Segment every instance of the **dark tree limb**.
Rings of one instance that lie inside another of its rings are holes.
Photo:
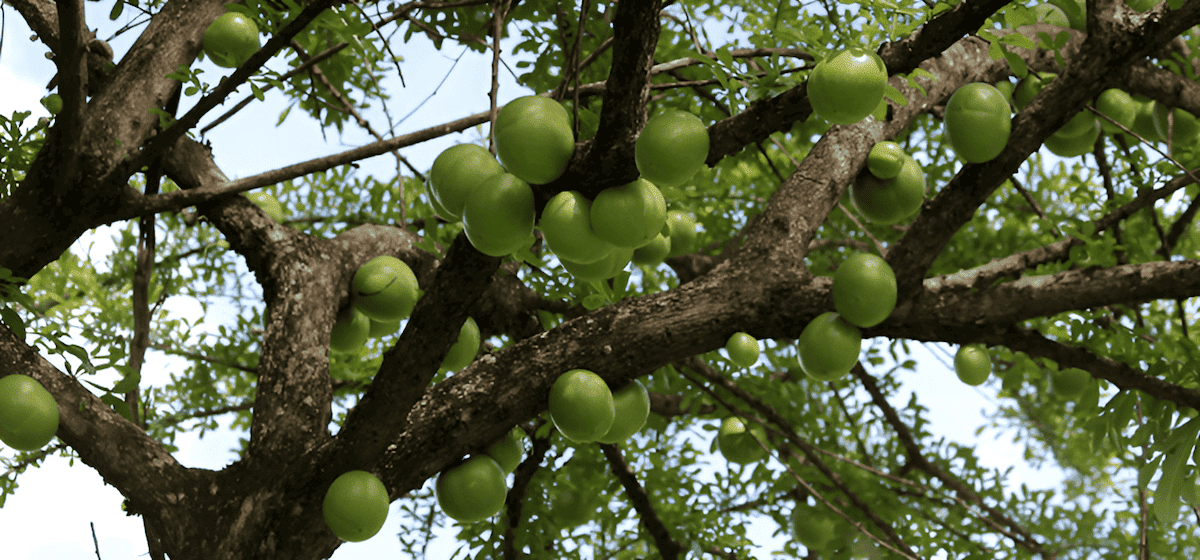
[[[675,560],[684,549],[679,542],[672,538],[668,529],[656,512],[649,496],[627,464],[617,444],[598,444],[601,450],[608,461],[614,475],[623,486],[634,509],[638,512],[642,524],[651,535],[660,554],[664,560]]]

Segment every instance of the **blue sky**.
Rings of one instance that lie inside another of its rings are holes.
[[[19,478],[20,487],[0,510],[0,527],[5,527],[5,557],[15,560],[50,558],[88,558],[95,555],[90,523],[94,523],[99,548],[104,560],[144,557],[145,545],[140,518],[128,517],[120,510],[121,496],[88,466],[52,456],[41,468],[28,471]],[[901,407],[915,390],[929,411],[933,432],[966,444],[977,444],[982,465],[1002,469],[1015,466],[1009,483],[1039,488],[1056,486],[1063,474],[1057,470],[1033,470],[1019,460],[1024,450],[990,430],[977,437],[973,430],[985,421],[980,411],[996,409],[995,389],[963,386],[946,366],[951,348],[936,350],[913,344],[919,372],[901,374],[906,387],[892,402]],[[372,141],[369,136],[351,125],[340,139],[334,130],[324,142],[318,124],[295,111],[284,125],[276,127],[277,116],[286,104],[281,94],[268,91],[266,103],[252,106],[209,134],[217,164],[232,178],[244,177],[306,159],[322,156]],[[37,102],[54,72],[53,64],[44,57],[45,47],[27,40],[32,34],[14,11],[6,7],[7,22],[0,62],[0,114],[10,115],[15,110],[33,110],[35,118],[46,114]],[[424,128],[486,109],[490,57],[467,55],[438,90],[436,96],[417,110],[398,133]],[[401,90],[397,81],[391,108],[393,115],[405,115],[417,107],[442,82],[450,61],[463,50],[450,45],[441,53],[419,34],[403,49],[406,89]],[[177,441],[179,462],[191,467],[220,468],[232,460],[237,435],[223,428],[200,438],[190,434]],[[400,549],[394,537],[400,523],[394,514],[379,535],[365,542],[344,544],[333,558],[398,558]],[[438,152],[468,136],[455,135],[404,150],[406,155],[419,169],[427,170]],[[150,383],[165,382],[168,372],[182,370],[182,362],[150,351],[143,381]],[[73,250],[83,253],[94,242],[93,252],[101,262],[111,232],[102,228],[82,239]],[[362,162],[363,170],[386,176],[395,173],[395,161],[387,154]],[[769,559],[774,523],[768,522],[753,527],[763,546],[756,556]],[[89,21],[94,26],[108,24],[106,3],[87,3]],[[501,86],[502,101],[526,94],[505,73]],[[449,558],[456,546],[445,540],[430,551],[430,558]],[[124,52],[134,35],[129,33],[112,44],[118,53]],[[48,525],[54,525],[56,539],[24,538],[19,535],[44,535]],[[196,316],[198,308],[172,303],[178,313]],[[380,113],[366,114],[380,130],[386,127]],[[230,72],[204,62],[207,76]],[[223,319],[210,313],[213,328]],[[710,37],[720,38],[718,30],[710,30]],[[0,449],[0,454],[12,455],[9,449]]]

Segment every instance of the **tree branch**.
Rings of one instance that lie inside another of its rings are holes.
[[[658,516],[648,495],[626,463],[620,450],[616,444],[597,444],[608,461],[614,475],[620,482],[624,488],[634,509],[638,512],[641,522],[654,540],[657,549],[664,560],[675,560],[684,549],[680,543],[671,537],[668,528]]]

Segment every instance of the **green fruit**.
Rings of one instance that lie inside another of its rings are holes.
[[[798,341],[798,352],[800,364],[805,373],[819,381],[830,381],[848,373],[857,362],[861,347],[861,334],[858,329],[833,312],[826,312],[813,319],[802,332]]]
[[[410,316],[419,296],[417,279],[407,264],[395,257],[388,255],[380,255],[369,260],[358,269],[353,278],[353,306],[369,318],[378,321],[396,321]]]
[[[614,408],[614,421],[606,433],[596,441],[610,444],[621,443],[640,430],[646,423],[650,409],[650,402],[648,392],[644,385],[639,381],[635,379],[625,388],[613,394]]]
[[[218,17],[205,31],[203,41],[204,52],[216,65],[227,68],[235,68],[241,66],[260,49],[258,28],[254,22],[244,14],[236,12],[227,12]]]
[[[987,352],[982,346],[974,345],[965,345],[960,347],[956,354],[954,363],[957,376],[963,383],[973,386],[982,385],[988,378],[992,371],[992,363]]]
[[[759,442],[765,444],[767,441],[764,427],[756,423],[752,424],[748,427],[740,418],[731,416],[724,419],[716,439],[718,448],[727,461],[739,464],[750,464],[768,457],[768,453]]]
[[[369,338],[380,338],[397,333],[399,330],[401,320],[387,321],[377,321],[370,318]]]
[[[671,241],[668,257],[674,257],[689,254],[696,251],[696,223],[693,217],[679,210],[670,210],[667,214],[666,224],[670,229],[669,237]]]
[[[479,328],[473,318],[468,317],[461,328],[458,338],[449,350],[440,367],[447,371],[457,371],[467,367],[473,362],[479,349],[481,341]]]
[[[605,259],[592,263],[583,264],[577,263],[560,258],[560,262],[567,271],[579,280],[588,281],[599,281],[614,277],[628,265],[635,249],[617,247]]]
[[[875,144],[868,154],[867,165],[872,175],[880,179],[892,179],[900,173],[902,165],[909,157],[900,145],[891,141],[883,141]]]
[[[1002,94],[1007,102],[1011,105],[1013,102],[1013,96],[1016,86],[1011,82],[1007,80],[1003,80],[992,85]]]
[[[345,541],[358,542],[366,540],[377,534],[386,520],[390,501],[386,488],[378,478],[366,471],[354,470],[342,474],[330,485],[323,502],[323,512],[327,525],[335,535]]]
[[[353,307],[348,307],[341,313],[331,332],[330,343],[330,349],[342,352],[352,352],[362,347],[370,337],[371,320],[365,315]]]
[[[566,169],[574,150],[574,139],[569,115],[559,103],[547,97],[535,96],[525,96],[513,100],[499,110],[495,125],[495,142],[500,161],[509,173],[530,184],[545,184],[557,179]]]
[[[1133,125],[1129,128],[1144,140],[1151,142],[1161,142],[1165,141],[1165,137],[1160,134],[1156,125],[1154,117],[1157,109],[1157,103],[1153,100],[1140,96],[1133,96],[1138,103],[1138,109],[1135,115]]]
[[[487,455],[493,458],[506,474],[513,472],[520,464],[524,450],[523,443],[526,433],[519,427],[514,427],[506,436],[488,449]]]
[[[642,178],[662,188],[678,186],[687,182],[704,163],[708,155],[710,141],[707,130],[701,120],[693,114],[678,110],[667,110],[650,119],[635,142],[635,163]]]
[[[504,173],[491,176],[480,185],[475,195],[469,198],[464,206],[463,216],[464,230],[472,245],[482,253],[495,257],[501,257],[531,245],[535,216],[533,192],[529,184],[512,174]]]
[[[670,251],[671,245],[670,238],[658,233],[650,242],[636,249],[631,260],[636,264],[645,266],[654,267],[662,263]]]
[[[1085,109],[1079,112],[1066,123],[1053,133],[1062,138],[1071,138],[1091,133],[1093,127],[1096,123],[1097,118],[1092,112]]]
[[[875,326],[885,320],[891,313],[896,305],[897,295],[897,286],[894,272],[885,260],[875,255],[866,253],[856,253],[844,261],[835,273],[833,279],[832,292],[836,310],[846,321],[863,328]]]
[[[1008,141],[1011,130],[1011,117],[1008,103],[996,88],[986,83],[977,82],[964,85],[953,94],[947,104],[945,119],[946,133],[951,145],[959,156],[968,163],[980,163],[992,160],[1003,151]]]
[[[1018,110],[1022,109],[1030,103],[1035,96],[1039,93],[1051,82],[1058,76],[1054,73],[1048,72],[1039,72],[1035,74],[1033,72],[1020,82],[1014,94],[1014,101]]]
[[[1074,29],[1081,31],[1086,31],[1086,8],[1084,0],[1049,0],[1049,3],[1059,8],[1063,11],[1069,22],[1069,26]]]
[[[246,196],[276,222],[282,223],[284,219],[284,215],[282,207],[277,199],[269,193],[259,192],[247,193]]]
[[[843,520],[839,518],[831,511],[824,510],[822,506],[809,506],[806,501],[797,503],[790,515],[791,528],[794,539],[802,544],[811,551],[816,551],[824,557],[828,556],[832,557],[835,550],[845,541],[846,533],[851,528]]]
[[[872,113],[882,100],[888,79],[888,71],[882,59],[876,53],[860,48],[849,48],[832,54],[817,65],[809,76],[807,88],[808,97],[815,113],[824,119],[836,124],[849,124],[856,123]]]
[[[581,492],[561,486],[556,486],[550,493],[550,514],[556,524],[560,529],[569,529],[591,521],[595,514],[597,509],[593,499]]]
[[[611,244],[621,247],[638,248],[654,240],[666,222],[666,207],[665,200],[659,189],[650,181],[641,178],[620,187],[605,189],[598,194],[591,205],[590,216],[592,229],[598,237]]]
[[[547,203],[538,224],[543,233],[547,246],[561,258],[580,264],[590,264],[604,259],[610,255],[615,247],[610,243],[597,236],[592,227],[592,214],[591,203],[577,191],[565,191],[557,194]]]
[[[1162,2],[1159,0],[1126,0],[1126,5],[1132,9],[1140,13],[1144,13],[1149,11]]]
[[[465,204],[485,180],[492,176],[503,173],[504,169],[487,149],[474,144],[459,144],[446,149],[437,156],[429,173],[431,195],[447,213],[437,212],[451,222],[461,220]]]
[[[1064,137],[1056,133],[1044,139],[1044,146],[1052,152],[1060,157],[1066,158],[1080,156],[1092,152],[1096,141],[1100,134],[1100,126],[1096,119],[1092,119],[1090,130],[1078,136],[1072,137]]]
[[[0,440],[11,448],[23,451],[32,451],[42,448],[55,436],[59,423],[59,413],[56,401],[40,382],[29,376],[21,374],[11,374],[0,378]]]
[[[1160,138],[1168,138],[1169,130],[1173,132],[1172,139],[1172,144],[1176,147],[1190,146],[1196,142],[1197,136],[1200,132],[1200,122],[1190,113],[1182,109],[1177,108],[1173,110],[1173,123],[1168,122],[1168,107],[1157,103],[1154,112],[1154,122]]]
[[[913,158],[905,156],[898,174],[892,179],[880,179],[870,172],[859,173],[850,189],[852,202],[861,214],[872,223],[892,224],[908,218],[918,212],[924,200],[925,188],[925,175],[920,165]]]
[[[1127,128],[1132,128],[1139,106],[1130,95],[1122,90],[1113,88],[1105,90],[1098,98],[1095,106],[1100,113],[1109,117]],[[1106,119],[1099,119],[1105,133],[1113,134],[1125,132]]]
[[[1077,397],[1083,393],[1091,379],[1090,373],[1084,370],[1077,368],[1069,368],[1056,372],[1052,377],[1052,386],[1054,391],[1061,396],[1069,399]]]
[[[613,397],[604,380],[590,370],[574,369],[560,375],[551,388],[549,399],[549,409],[553,422],[564,437],[579,443],[592,442],[605,435],[614,422],[615,408]]]
[[[757,362],[760,352],[760,348],[757,339],[745,332],[736,332],[728,340],[725,348],[729,356],[730,361],[741,367],[749,367],[753,365]]]
[[[439,506],[446,515],[462,523],[477,522],[488,518],[500,511],[504,504],[507,493],[506,476],[503,470],[495,460],[486,455],[476,455],[457,467],[442,472],[437,479],[435,487],[436,498]]]

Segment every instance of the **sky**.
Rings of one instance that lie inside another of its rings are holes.
[[[126,516],[120,509],[122,498],[113,487],[105,485],[94,470],[78,461],[72,466],[65,458],[49,457],[42,466],[20,475],[18,488],[0,511],[0,541],[4,541],[6,559],[91,558],[97,547],[103,560],[145,558],[146,547],[140,518]],[[1035,470],[1020,460],[1024,448],[1013,444],[1011,436],[988,430],[977,436],[974,429],[986,422],[983,413],[997,408],[996,387],[973,388],[960,383],[947,366],[954,348],[913,344],[914,357],[920,365],[917,372],[900,373],[905,388],[891,402],[902,407],[914,390],[928,409],[932,432],[975,448],[982,465],[1003,470],[1013,466],[1009,488],[1025,484],[1035,489],[1057,486],[1064,474],[1056,469]],[[351,125],[340,139],[334,130],[324,142],[318,124],[295,111],[283,125],[276,126],[277,117],[286,104],[282,95],[268,91],[265,103],[243,111],[207,135],[213,146],[215,161],[230,178],[244,177],[314,157],[320,157],[371,141]],[[460,54],[461,47],[448,47],[440,53],[418,34],[401,52],[406,85],[391,101],[392,115],[412,114],[398,134],[488,109],[490,58],[465,55],[444,83],[447,62]],[[15,11],[6,6],[0,66],[0,113],[9,116],[16,110],[32,110],[34,119],[47,115],[38,102],[55,70],[42,45],[28,40],[32,34]],[[238,435],[223,427],[200,438],[193,433],[179,437],[177,459],[187,467],[220,469],[234,459]],[[343,544],[332,558],[369,560],[402,557],[394,535],[399,529],[398,503],[391,504],[393,514],[378,535],[364,542]],[[181,360],[150,351],[142,379],[147,383],[162,383],[185,366]],[[454,135],[404,150],[404,154],[421,170],[427,170],[440,150],[464,140],[464,135]],[[773,521],[750,526],[760,546],[755,557],[765,559],[779,546]],[[98,262],[102,262],[112,230],[101,227],[79,241],[72,250],[83,254],[90,244]],[[395,163],[388,155],[361,162],[365,171],[387,176],[395,172]],[[456,547],[444,529],[428,555],[430,559],[449,559]],[[502,101],[526,94],[506,73],[501,82]],[[88,22],[107,22],[107,3],[88,3]],[[175,312],[195,317],[199,309],[170,300]],[[134,34],[128,34],[111,43],[118,54],[125,51]],[[55,540],[26,537],[45,534],[47,523],[55,526]],[[231,72],[206,62],[202,66],[208,75]],[[378,128],[386,128],[380,115],[367,113]],[[710,30],[710,36],[720,39],[721,30]],[[11,456],[12,451],[0,446],[0,454]],[[436,90],[434,98],[422,104]]]

